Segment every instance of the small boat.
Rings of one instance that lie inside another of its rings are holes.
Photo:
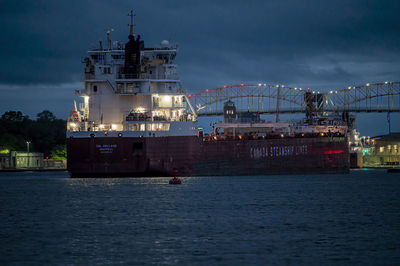
[[[169,180],[169,184],[181,184],[182,183],[180,179],[176,177],[173,178]]]

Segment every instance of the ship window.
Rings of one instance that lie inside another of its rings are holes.
[[[97,92],[97,85],[94,85],[93,88],[93,92]]]
[[[153,123],[145,125],[147,126],[147,131],[168,131],[170,126],[170,124],[168,123]]]
[[[104,74],[110,74],[111,72],[111,68],[109,67],[104,67],[103,72],[104,70]]]
[[[112,55],[113,59],[123,59],[124,56],[122,55]]]
[[[164,95],[159,97],[161,99],[157,100],[154,101],[158,101],[158,106],[161,107],[172,107],[172,97],[168,95]]]
[[[134,89],[133,83],[127,83],[126,86],[126,92],[129,93],[133,93],[133,87]]]
[[[124,88],[124,83],[117,83],[117,89],[119,92],[123,92]]]

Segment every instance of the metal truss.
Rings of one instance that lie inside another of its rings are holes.
[[[308,88],[294,88],[281,85],[257,84],[244,84],[229,86],[225,86],[214,89],[207,89],[200,93],[187,95],[190,101],[199,116],[203,116],[222,115],[224,103],[229,100],[234,102],[237,110],[242,112],[247,111],[263,114],[284,113],[300,113],[305,112],[311,98],[315,107],[315,111],[320,112],[400,112],[400,82],[382,82],[384,83],[367,84],[334,91],[324,92],[314,91]]]

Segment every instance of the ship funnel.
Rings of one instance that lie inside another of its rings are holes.
[[[140,39],[140,35],[137,35],[136,41],[133,32],[133,11],[132,9],[130,14],[131,18],[130,31],[129,40],[125,46],[125,54],[124,71],[125,78],[129,79],[133,79],[140,78],[141,68],[141,58],[140,51],[144,49],[144,42]]]

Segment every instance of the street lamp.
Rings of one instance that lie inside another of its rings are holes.
[[[30,141],[26,141],[27,147],[27,169],[29,166],[29,147],[31,142]]]

